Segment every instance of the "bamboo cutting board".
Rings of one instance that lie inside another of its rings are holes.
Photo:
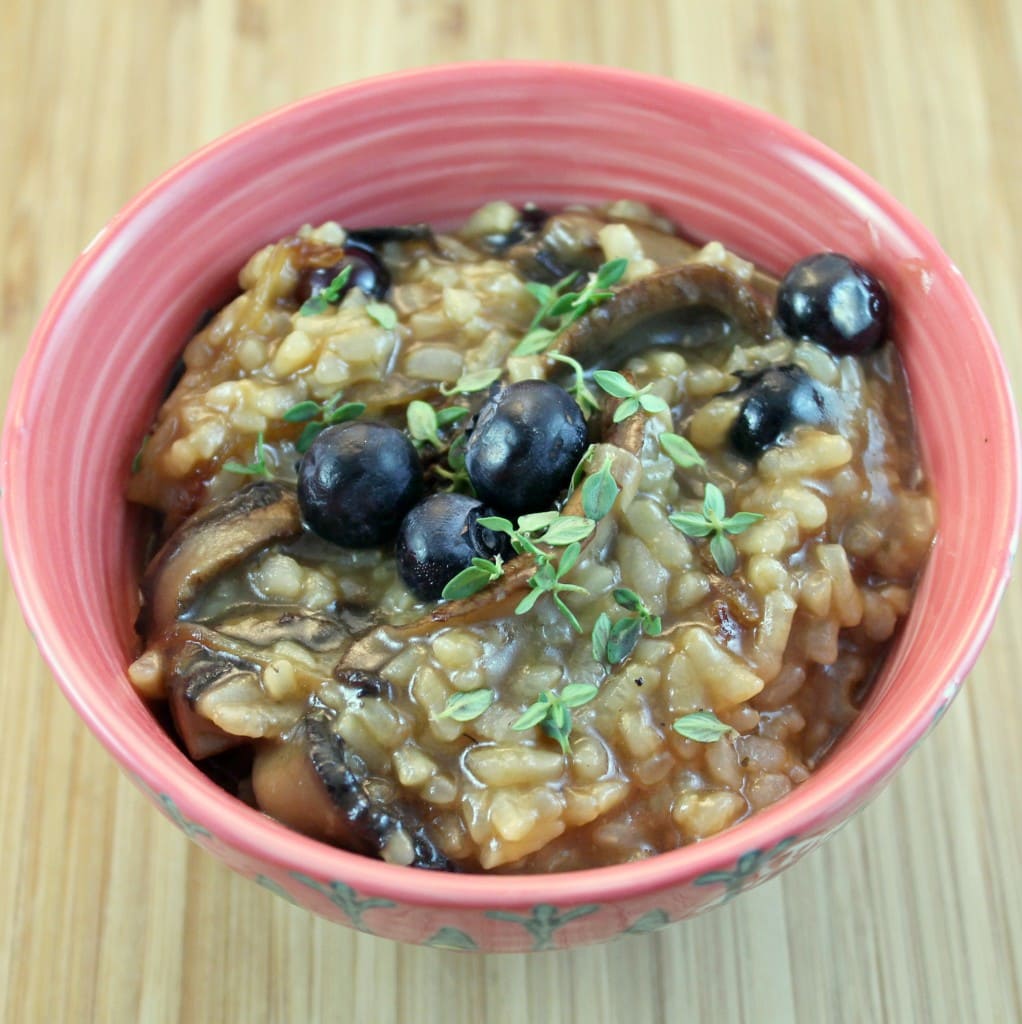
[[[1022,742],[1020,585],[1012,584],[990,643],[953,709],[879,799],[830,842],[779,878],[702,918],[610,946],[532,956],[472,957],[395,945],[320,921],[233,875],[152,811],[74,715],[41,664],[5,576],[0,579],[0,1017],[5,1022],[445,1022],[648,1022],[672,1019],[713,1022],[1022,1022]],[[1014,379],[1022,379],[1022,116],[1022,5],[1015,0],[819,0],[595,1],[410,0],[275,2],[271,0],[89,0],[0,0],[0,393],[4,394],[43,304],[78,251],[130,196],[176,160],[241,121],[302,95],[366,75],[429,63],[499,57],[560,59],[620,65],[690,81],[770,110],[820,138],[873,175],[936,232],[975,290],[1000,338]]]

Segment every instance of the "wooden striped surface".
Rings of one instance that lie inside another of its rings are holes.
[[[195,847],[150,808],[73,714],[37,655],[5,575],[0,585],[0,1016],[3,1022],[388,1022],[574,1021],[939,1022],[1022,1021],[1022,707],[1019,584],[1012,584],[992,638],[958,702],[884,794],[824,847],[775,880],[705,917],[610,946],[529,956],[472,957],[395,945],[322,922],[234,875]],[[1022,380],[1022,5],[1011,0],[813,0],[678,1],[410,0],[275,2],[271,0],[0,0],[0,393],[5,395],[33,324],[68,264],[111,214],[149,180],[201,144],[248,118],[307,93],[378,72],[455,60],[504,57],[561,59],[620,65],[691,81],[773,111],[826,142],[872,174],[932,228],[970,281],[1000,338],[1013,376]]]

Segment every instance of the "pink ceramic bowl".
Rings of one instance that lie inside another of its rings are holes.
[[[319,914],[380,936],[467,950],[528,950],[570,946],[653,929],[729,899],[799,858],[872,797],[945,710],[979,652],[1007,579],[1019,515],[1018,435],[1004,367],[986,322],[958,272],[927,231],[872,181],[823,146],[764,113],[676,83],[605,68],[524,63],[439,67],[362,82],[299,102],[230,134],[169,172],[120,213],[75,263],[42,317],[18,375],[7,416],[2,457],[2,512],[10,569],[30,627],[68,698],[91,729],[154,803],[201,846],[278,894]],[[894,332],[909,373],[925,460],[940,501],[940,533],[906,626],[858,722],[818,772],[782,802],[715,838],[640,863],[557,876],[497,877],[438,875],[367,860],[293,833],[220,791],[182,756],[133,691],[124,672],[133,652],[139,522],[123,498],[132,455],[159,402],[167,374],[201,310],[227,298],[239,268],[252,251],[303,222],[334,218],[351,225],[422,220],[453,222],[494,197],[551,205],[629,196],[649,202],[697,237],[721,241],[775,272],[815,249],[837,249],[867,264],[886,282],[896,310]]]

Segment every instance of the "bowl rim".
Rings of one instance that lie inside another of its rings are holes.
[[[554,874],[518,875],[444,874],[388,864],[330,846],[288,829],[221,790],[178,751],[154,752],[96,697],[97,690],[77,685],[74,663],[48,623],[47,603],[33,579],[14,515],[18,455],[14,438],[29,384],[57,317],[89,269],[111,251],[134,220],[154,199],[174,190],[210,159],[258,140],[295,116],[329,109],[335,102],[425,81],[455,89],[489,75],[491,80],[527,80],[557,75],[616,87],[668,102],[694,103],[772,135],[777,142],[808,156],[892,215],[901,229],[924,249],[943,260],[957,302],[969,311],[971,332],[988,347],[998,372],[993,381],[1007,412],[1014,412],[1005,364],[989,324],[958,270],[929,231],[903,206],[869,176],[821,142],[770,113],[724,95],[672,79],[614,67],[580,63],[502,60],[433,65],[365,78],[327,89],[274,109],[223,134],[172,166],[119,210],[84,249],[55,290],[33,332],[11,388],[0,455],[0,510],[9,574],[30,631],[69,702],[121,765],[155,792],[168,795],[186,818],[208,827],[215,839],[255,861],[269,862],[282,871],[345,882],[361,892],[387,895],[406,904],[455,909],[478,909],[630,899],[685,883],[707,872],[733,865],[746,851],[771,849],[783,840],[831,823],[883,782],[930,727],[937,711],[954,696],[985,643],[1009,578],[1020,522],[1020,464],[1017,414],[1006,424],[1014,454],[1012,478],[1006,482],[1003,548],[945,673],[916,700],[913,712],[877,734],[869,762],[855,769],[816,773],[788,797],[711,838],[634,863]]]

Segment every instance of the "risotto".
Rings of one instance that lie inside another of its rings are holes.
[[[134,462],[128,497],[157,513],[152,556],[142,578],[141,651],[129,674],[195,763],[237,796],[301,833],[393,863],[459,871],[555,872],[632,861],[709,837],[779,800],[808,778],[855,717],[903,615],[935,532],[935,511],[915,446],[908,394],[888,327],[887,295],[869,272],[840,254],[811,254],[778,281],[717,243],[694,246],[643,204],[625,202],[553,212],[494,201],[449,234],[420,225],[347,231],[334,222],[304,229],[255,253],[239,274],[240,293],[190,339],[167,396]]]

